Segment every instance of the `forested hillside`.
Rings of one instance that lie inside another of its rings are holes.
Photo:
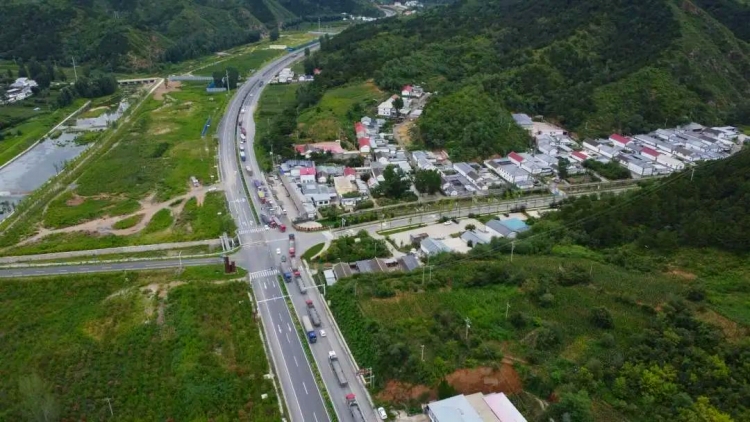
[[[705,163],[665,179],[654,181],[627,195],[580,198],[539,219],[530,219],[532,229],[514,240],[495,238],[489,245],[475,245],[467,255],[445,254],[430,257],[431,278],[425,280],[420,272],[361,274],[339,281],[328,293],[337,320],[359,363],[373,367],[380,377],[378,386],[388,393],[395,383],[423,385],[439,392],[444,383],[461,380],[453,374],[479,367],[515,366],[522,378],[524,390],[552,402],[544,411],[521,408],[529,421],[563,420],[566,412],[573,421],[629,421],[726,422],[750,420],[750,342],[749,290],[750,200],[750,150],[744,150],[725,160]],[[517,404],[523,395],[506,390]],[[387,396],[408,405],[409,397]]]
[[[635,133],[694,120],[709,124],[728,123],[737,124],[750,121],[750,51],[747,41],[747,21],[741,18],[750,12],[750,6],[731,0],[574,0],[504,0],[468,1],[429,10],[413,18],[391,19],[352,28],[325,43],[321,53],[312,57],[313,64],[325,70],[317,82],[321,89],[342,84],[353,79],[374,78],[380,87],[393,91],[405,84],[424,83],[429,91],[437,91],[443,100],[427,106],[419,126],[422,140],[427,147],[447,146],[460,158],[470,157],[477,151],[502,154],[517,146],[518,139],[498,132],[492,123],[497,113],[476,114],[486,104],[498,104],[505,110],[544,116],[586,136],[614,132]],[[450,113],[459,121],[473,120],[474,124],[451,128],[445,118],[429,119],[452,107]],[[452,106],[469,91],[478,106]]]
[[[378,11],[361,0],[324,0],[317,2],[305,0],[44,0],[7,0],[0,2],[0,58],[69,61],[73,55],[80,62],[92,61],[107,65],[115,70],[149,68],[161,61],[178,61],[241,44],[259,40],[261,34],[280,25],[296,23],[307,17],[316,16],[331,18],[340,12],[372,14]]]

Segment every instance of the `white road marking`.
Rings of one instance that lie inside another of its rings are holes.
[[[291,328],[290,324],[288,323],[287,322],[289,332],[291,332],[292,329]]]
[[[267,289],[267,285],[265,281],[263,283],[264,289]]]
[[[318,422],[318,421],[317,417],[315,413],[313,413],[314,418],[316,422]]]
[[[286,337],[288,342],[291,343],[289,336],[288,332],[287,334],[286,332]]]
[[[280,334],[282,332],[280,327],[281,326],[277,324],[277,327]]]
[[[306,385],[303,381],[302,384],[305,391],[305,393],[309,395],[309,393],[306,387]]]
[[[296,366],[299,367],[298,360],[297,362],[296,356],[293,356],[295,363]]]

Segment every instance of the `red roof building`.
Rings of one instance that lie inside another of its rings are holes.
[[[656,159],[660,154],[660,153],[653,149],[648,147],[643,147],[643,148],[640,153],[644,156],[651,159],[656,160]]]
[[[349,167],[345,167],[344,170],[344,176],[352,176],[356,177],[356,172],[354,168]]]
[[[365,153],[369,153],[371,149],[371,147],[370,138],[364,137],[358,139],[358,143],[360,152]]]
[[[587,160],[589,157],[588,155],[580,151],[574,151],[571,155],[572,158],[582,162],[583,161]]]
[[[314,167],[303,167],[301,168],[300,169],[300,176],[310,176],[310,175],[314,176],[316,175],[316,171]]]
[[[520,163],[524,161],[524,158],[520,155],[514,152],[510,152],[512,153],[508,154],[508,158],[513,162],[518,165],[520,165]]]
[[[617,134],[613,134],[608,138],[617,146],[623,147],[630,143],[631,139],[627,137]]]
[[[317,68],[315,68],[313,72],[315,76],[316,75],[319,75],[322,71],[321,69]]]
[[[366,132],[364,125],[360,122],[355,122],[354,127],[357,138],[360,138],[364,136]]]

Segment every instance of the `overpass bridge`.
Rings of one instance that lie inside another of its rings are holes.
[[[153,84],[161,78],[155,77],[145,77],[147,78],[124,79],[118,80],[118,85],[123,86],[132,85]]]

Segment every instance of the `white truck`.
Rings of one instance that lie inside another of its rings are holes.
[[[253,175],[253,171],[251,167],[251,165],[250,167],[249,165],[245,167],[246,172],[247,170],[248,175],[252,176]]]
[[[329,351],[328,358],[329,358],[329,362],[337,378],[340,385],[345,387],[348,383],[340,363],[336,354],[334,351]]]

